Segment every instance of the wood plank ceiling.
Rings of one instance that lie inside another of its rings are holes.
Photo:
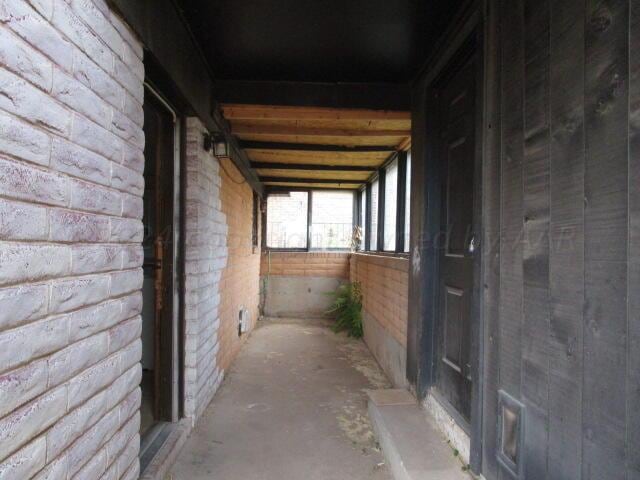
[[[231,104],[222,104],[223,115],[230,123],[232,133],[238,138],[240,145],[246,152],[261,181],[269,187],[356,189],[366,182],[383,163],[398,151],[410,149],[411,140],[411,127],[410,112],[373,110]]]

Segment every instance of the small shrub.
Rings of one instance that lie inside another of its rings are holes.
[[[354,282],[350,283],[346,283],[338,287],[335,292],[329,294],[335,298],[332,307],[326,312],[335,316],[336,322],[333,328],[334,332],[346,331],[349,336],[360,338],[363,336],[362,314],[362,296],[360,282]]]

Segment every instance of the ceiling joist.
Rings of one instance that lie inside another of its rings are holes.
[[[265,185],[295,188],[359,188],[394,155],[410,147],[411,139],[411,115],[408,111],[336,108],[309,106],[305,107],[229,103],[221,105],[222,111],[240,145],[249,157],[251,167],[258,175],[259,180]]]
[[[306,183],[329,184],[354,184],[358,185],[363,183],[367,180],[358,180],[342,178],[338,179],[332,178],[304,178],[282,177],[260,176],[260,180],[265,183],[275,182],[280,183]]]
[[[351,138],[355,137],[370,138],[392,138],[410,136],[411,130],[381,130],[353,129],[315,128],[277,125],[253,124],[245,124],[232,122],[232,133],[237,135],[268,136],[320,137],[346,137]]]
[[[226,118],[231,121],[238,120],[332,120],[336,121],[343,120],[366,120],[373,121],[398,120],[411,121],[410,112],[385,110],[355,109],[320,108],[307,107],[303,108],[298,107],[236,104],[225,104],[221,107]]]
[[[278,142],[259,141],[239,140],[240,148],[256,150],[280,150],[308,152],[365,153],[387,152],[391,153],[395,151],[395,148],[390,146],[380,146],[362,145],[356,146],[334,145],[313,144]]]
[[[362,183],[350,183],[328,184],[321,184],[310,182],[295,183],[277,182],[268,182],[263,184],[271,190],[277,187],[283,191],[289,191],[297,189],[329,190],[356,190],[362,187]]]
[[[347,165],[311,164],[280,163],[268,162],[260,162],[252,161],[251,164],[252,168],[261,169],[299,170],[334,171],[372,172],[376,170],[376,167],[372,166]]]

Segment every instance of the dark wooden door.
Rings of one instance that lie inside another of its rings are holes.
[[[441,225],[439,241],[439,300],[437,322],[436,369],[436,389],[460,415],[467,427],[470,420],[471,406],[471,346],[474,255],[478,248],[478,240],[473,231],[474,219],[474,167],[476,151],[475,129],[476,113],[476,62],[473,56],[444,80],[438,94],[440,135],[439,148],[441,182]]]

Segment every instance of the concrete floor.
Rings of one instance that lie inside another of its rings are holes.
[[[389,388],[389,383],[362,341],[334,333],[322,322],[309,320],[299,321],[266,320],[255,330],[235,361],[214,400],[198,423],[168,477],[174,480],[390,480],[391,476],[376,442],[367,413],[366,389]]]

